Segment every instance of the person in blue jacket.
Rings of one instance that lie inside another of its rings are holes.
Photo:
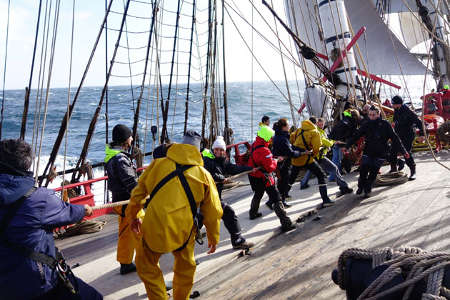
[[[102,295],[93,288],[69,272],[63,273],[58,272],[59,267],[65,267],[60,255],[55,246],[53,236],[53,230],[58,227],[78,222],[85,216],[92,215],[92,208],[87,205],[74,205],[63,202],[52,190],[45,188],[34,188],[35,181],[32,173],[28,171],[32,163],[32,148],[22,140],[7,139],[0,142],[0,299],[26,300],[31,299],[59,299],[103,299]],[[64,277],[67,281],[60,278]]]

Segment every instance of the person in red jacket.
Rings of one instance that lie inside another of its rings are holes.
[[[265,191],[268,194],[270,203],[273,203],[273,208],[280,221],[282,227],[282,231],[286,232],[295,229],[295,225],[287,215],[283,205],[281,201],[281,197],[275,185],[275,181],[272,173],[277,169],[277,160],[274,159],[268,145],[274,134],[273,130],[267,126],[261,126],[257,134],[255,141],[252,145],[250,158],[249,161],[249,166],[260,169],[249,174],[249,179],[251,187],[254,193],[251,203],[249,214],[251,220],[261,217],[263,215],[258,211],[260,203]]]

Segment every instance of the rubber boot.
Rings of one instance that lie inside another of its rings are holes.
[[[416,171],[416,165],[412,157],[408,158],[410,159],[406,159],[406,164],[409,168],[410,169],[410,173],[409,180],[411,181],[416,179],[416,175],[415,177]]]
[[[330,199],[327,194],[327,189],[326,185],[321,185],[320,187],[319,185],[319,190],[323,203],[323,205],[324,207],[329,206],[334,204],[335,202]]]
[[[397,162],[393,163],[390,164],[391,168],[389,171],[389,173],[394,173],[398,171],[397,168]]]

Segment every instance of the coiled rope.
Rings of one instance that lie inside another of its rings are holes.
[[[346,267],[346,261],[349,259],[361,259],[372,260],[372,268],[383,265],[389,266],[381,275],[368,286],[358,298],[358,300],[367,299],[379,299],[395,292],[405,289],[402,299],[409,299],[410,296],[416,283],[427,277],[427,288],[421,299],[446,299],[449,295],[449,289],[442,287],[442,283],[445,267],[450,265],[450,254],[435,252],[427,252],[415,247],[402,247],[397,249],[389,248],[377,249],[371,250],[355,248],[348,249],[341,254],[338,261],[338,273],[337,278],[339,287],[344,290],[347,288]],[[403,282],[383,291],[381,289],[396,276],[401,274],[406,277]]]

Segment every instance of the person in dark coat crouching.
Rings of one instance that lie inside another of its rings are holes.
[[[34,188],[35,181],[32,173],[28,171],[32,163],[32,148],[22,140],[0,140],[0,299],[44,300],[77,299],[103,299],[102,295],[93,288],[69,272],[64,273],[70,284],[64,283],[58,273],[58,269],[65,266],[60,262],[57,267],[56,257],[60,261],[60,257],[54,243],[53,230],[58,227],[78,222],[85,216],[92,215],[92,209],[87,205],[83,206],[70,204],[62,201],[53,191],[46,188]]]

